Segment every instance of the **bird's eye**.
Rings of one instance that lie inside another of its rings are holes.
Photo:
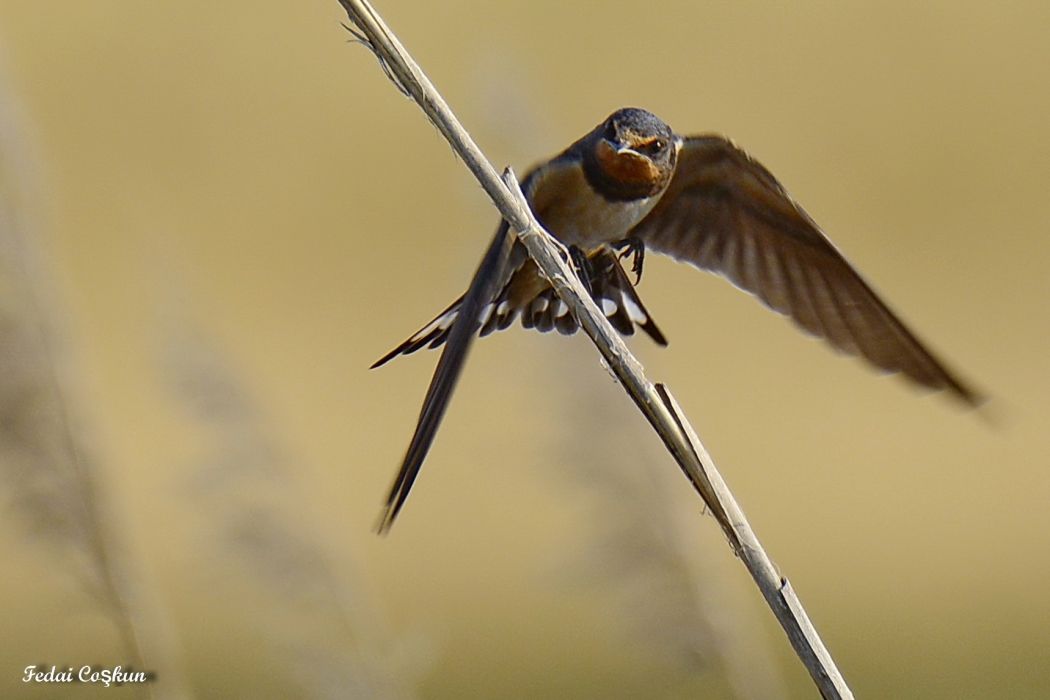
[[[663,151],[666,146],[666,142],[662,139],[655,139],[642,145],[641,150],[648,155],[655,155]]]
[[[607,141],[614,142],[616,141],[618,135],[616,126],[614,122],[610,120],[606,125],[603,136]]]

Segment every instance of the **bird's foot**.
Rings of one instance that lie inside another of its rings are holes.
[[[623,260],[625,258],[632,257],[631,271],[636,275],[635,286],[639,283],[642,275],[644,261],[645,247],[644,243],[641,239],[632,236],[613,244],[613,248],[619,252],[619,259]]]

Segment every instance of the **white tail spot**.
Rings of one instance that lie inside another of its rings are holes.
[[[410,340],[414,341],[418,340],[443,327],[440,325],[443,318],[440,318],[433,321],[414,335]]]
[[[458,315],[458,310],[450,312],[440,319],[437,326],[441,330],[447,330],[453,323]]]
[[[648,317],[634,301],[625,295],[623,298],[624,305],[630,319],[634,322],[639,324],[643,324],[648,321]]]

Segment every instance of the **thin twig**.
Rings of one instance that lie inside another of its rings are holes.
[[[591,505],[601,517],[593,518],[592,539],[581,560],[568,567],[578,578],[591,574],[587,582],[621,594],[618,621],[666,664],[666,672],[678,671],[695,678],[722,676],[735,700],[778,700],[790,696],[766,634],[755,626],[758,619],[742,597],[754,593],[749,589],[727,589],[730,562],[712,562],[707,534],[696,527],[696,501],[669,499],[669,490],[680,488],[680,476],[668,470],[656,444],[642,445],[636,430],[622,430],[630,409],[596,398],[599,380],[604,393],[607,377],[583,377],[576,372],[555,400],[563,404],[559,411],[572,422],[562,421],[566,440],[555,471],[565,475],[564,463],[575,463],[576,486],[591,491]],[[580,441],[579,430],[603,429],[602,440]]]
[[[567,264],[563,248],[535,219],[512,171],[506,169],[502,180],[422,71],[366,0],[340,0],[352,23],[367,39],[367,45],[434,123],[489,194],[502,216],[513,228],[545,276],[591,338],[615,376],[645,416],[718,521],[737,555],[741,558],[824,698],[847,699],[854,698],[786,578],[780,577],[695,432],[666,387],[648,381],[642,368]]]

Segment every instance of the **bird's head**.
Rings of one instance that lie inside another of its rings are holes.
[[[633,199],[653,196],[664,189],[673,175],[680,140],[664,122],[650,112],[636,108],[624,108],[613,113],[586,138],[584,157],[597,189],[618,199]]]

